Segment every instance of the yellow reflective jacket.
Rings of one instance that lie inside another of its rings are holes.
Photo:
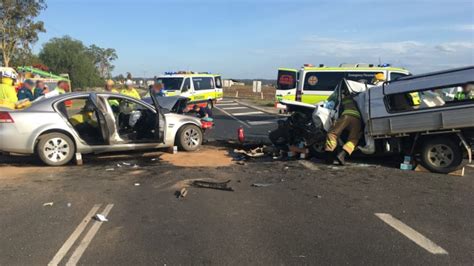
[[[134,98],[138,99],[142,99],[141,98],[137,90],[134,88],[128,89],[126,88],[121,90],[121,94]]]
[[[13,86],[5,84],[0,84],[0,101],[6,103],[6,104],[10,104],[18,102],[18,98],[16,94],[15,88]]]

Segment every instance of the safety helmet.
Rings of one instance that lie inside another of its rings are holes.
[[[109,86],[114,86],[114,84],[115,84],[113,80],[110,79],[106,81],[106,85]]]
[[[133,85],[133,81],[129,79],[127,81],[126,79],[125,85],[128,86],[132,86]]]
[[[385,76],[384,73],[378,73],[375,75],[375,79],[380,81],[384,81],[385,80]]]

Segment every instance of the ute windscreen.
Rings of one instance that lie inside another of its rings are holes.
[[[279,90],[287,90],[294,89],[296,88],[297,78],[297,72],[295,71],[281,70],[278,71],[277,88]]]

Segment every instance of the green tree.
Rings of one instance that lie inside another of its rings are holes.
[[[38,32],[45,32],[43,21],[35,21],[35,18],[39,15],[41,11],[45,9],[46,5],[44,0],[1,0],[0,5],[0,49],[2,53],[2,61],[5,66],[10,66],[10,62],[13,57],[20,48],[24,50],[30,50],[30,44],[35,43],[38,39]]]
[[[31,66],[38,65],[42,64],[42,62],[38,55],[32,53],[30,49],[19,48],[12,58],[11,57],[10,65],[15,66]]]
[[[59,73],[69,73],[73,88],[84,88],[94,86],[102,85],[103,81],[100,76],[98,71],[95,66],[95,60],[85,45],[81,41],[73,39],[69,36],[65,36],[60,38],[53,38],[43,45],[43,47],[39,54],[39,56],[43,63],[49,67],[52,72]]]
[[[95,65],[98,70],[100,75],[103,79],[110,78],[111,76],[111,72],[113,71],[114,67],[112,63],[112,61],[116,60],[118,57],[116,53],[116,50],[111,48],[102,48],[97,46],[93,44],[93,45],[89,46],[88,50],[91,54],[93,56]]]

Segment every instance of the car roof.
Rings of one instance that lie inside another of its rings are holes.
[[[92,94],[96,94],[100,96],[113,96],[128,99],[132,101],[140,101],[148,105],[153,105],[146,102],[130,97],[126,95],[108,92],[94,92],[74,92],[62,94],[47,98],[41,98],[33,102],[31,107],[27,108],[27,110],[40,111],[45,111],[52,110],[52,105],[57,102],[74,98],[83,97],[87,97]]]

